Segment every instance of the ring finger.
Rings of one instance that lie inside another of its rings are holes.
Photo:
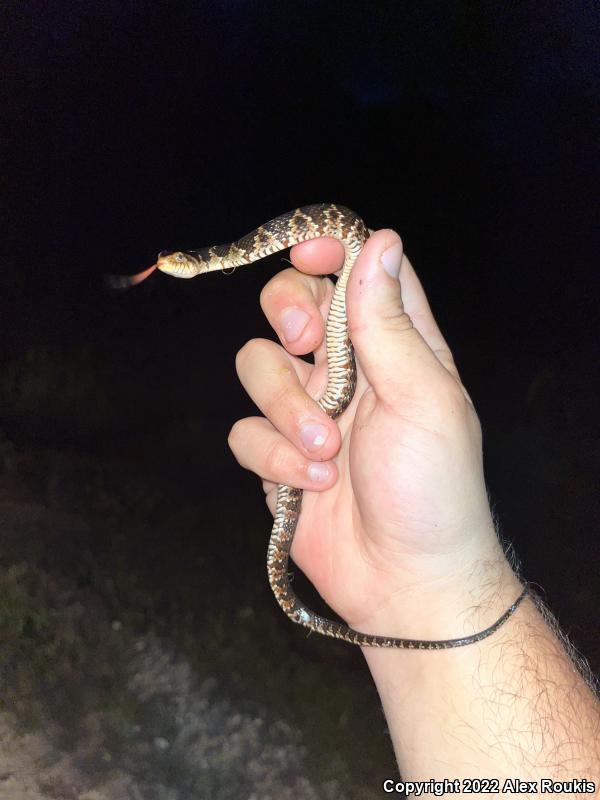
[[[337,467],[333,461],[313,461],[303,456],[296,447],[275,430],[269,421],[261,417],[251,417],[240,420],[232,427],[228,441],[230,448],[239,464],[262,478],[265,491],[277,484],[289,485],[296,488],[317,491],[331,488],[337,479]]]

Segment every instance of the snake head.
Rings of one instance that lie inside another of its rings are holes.
[[[191,254],[180,251],[176,251],[170,252],[164,251],[158,255],[157,266],[158,270],[172,276],[180,278],[192,278],[200,274],[204,271],[196,258]]]

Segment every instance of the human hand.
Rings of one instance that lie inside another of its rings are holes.
[[[366,243],[349,279],[346,299],[349,330],[357,358],[357,388],[351,404],[336,424],[319,407],[315,399],[324,392],[327,376],[324,324],[334,287],[328,278],[315,277],[341,269],[344,249],[336,240],[320,239],[298,245],[291,250],[291,260],[299,270],[285,270],[270,281],[261,294],[261,306],[284,346],[265,340],[251,340],[239,352],[236,363],[241,382],[266,418],[253,417],[237,421],[230,434],[229,444],[239,463],[262,477],[270,510],[274,513],[277,483],[304,489],[302,508],[291,555],[330,606],[354,629],[367,633],[414,638],[449,638],[464,634],[457,626],[457,615],[476,606],[482,611],[475,627],[493,622],[517,596],[518,584],[499,548],[489,508],[483,475],[480,424],[417,278],[394,231],[384,230],[375,233]],[[312,449],[302,439],[302,426],[323,425],[324,441]],[[296,338],[291,337],[295,311],[307,321]],[[323,480],[311,480],[311,470],[319,465],[328,471]],[[385,271],[383,262],[400,269],[400,282]],[[314,367],[297,356],[315,351]]]

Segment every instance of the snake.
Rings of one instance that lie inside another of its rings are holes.
[[[335,238],[343,245],[345,255],[342,269],[338,276],[326,322],[326,344],[328,375],[326,388],[317,405],[332,419],[338,419],[351,402],[355,392],[357,375],[355,354],[348,330],[346,311],[346,288],[351,271],[369,236],[369,230],[359,215],[342,205],[321,203],[297,208],[262,225],[233,243],[192,250],[162,251],[155,265],[133,276],[109,276],[109,284],[115,288],[126,288],[146,279],[155,269],[177,278],[191,278],[215,271],[228,272],[240,266],[247,265],[306,241],[323,237]],[[303,490],[279,484],[272,528],[267,551],[267,573],[271,589],[280,607],[293,622],[320,634],[360,646],[403,649],[438,650],[464,646],[481,640],[495,632],[514,612],[526,595],[526,589],[495,623],[484,630],[465,637],[443,640],[411,639],[362,633],[341,622],[337,622],[315,613],[298,598],[290,583],[289,564],[290,552],[300,516]]]

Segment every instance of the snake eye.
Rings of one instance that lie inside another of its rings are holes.
[[[179,252],[179,253],[176,254],[175,259],[178,262],[183,262],[186,260],[184,254]]]

